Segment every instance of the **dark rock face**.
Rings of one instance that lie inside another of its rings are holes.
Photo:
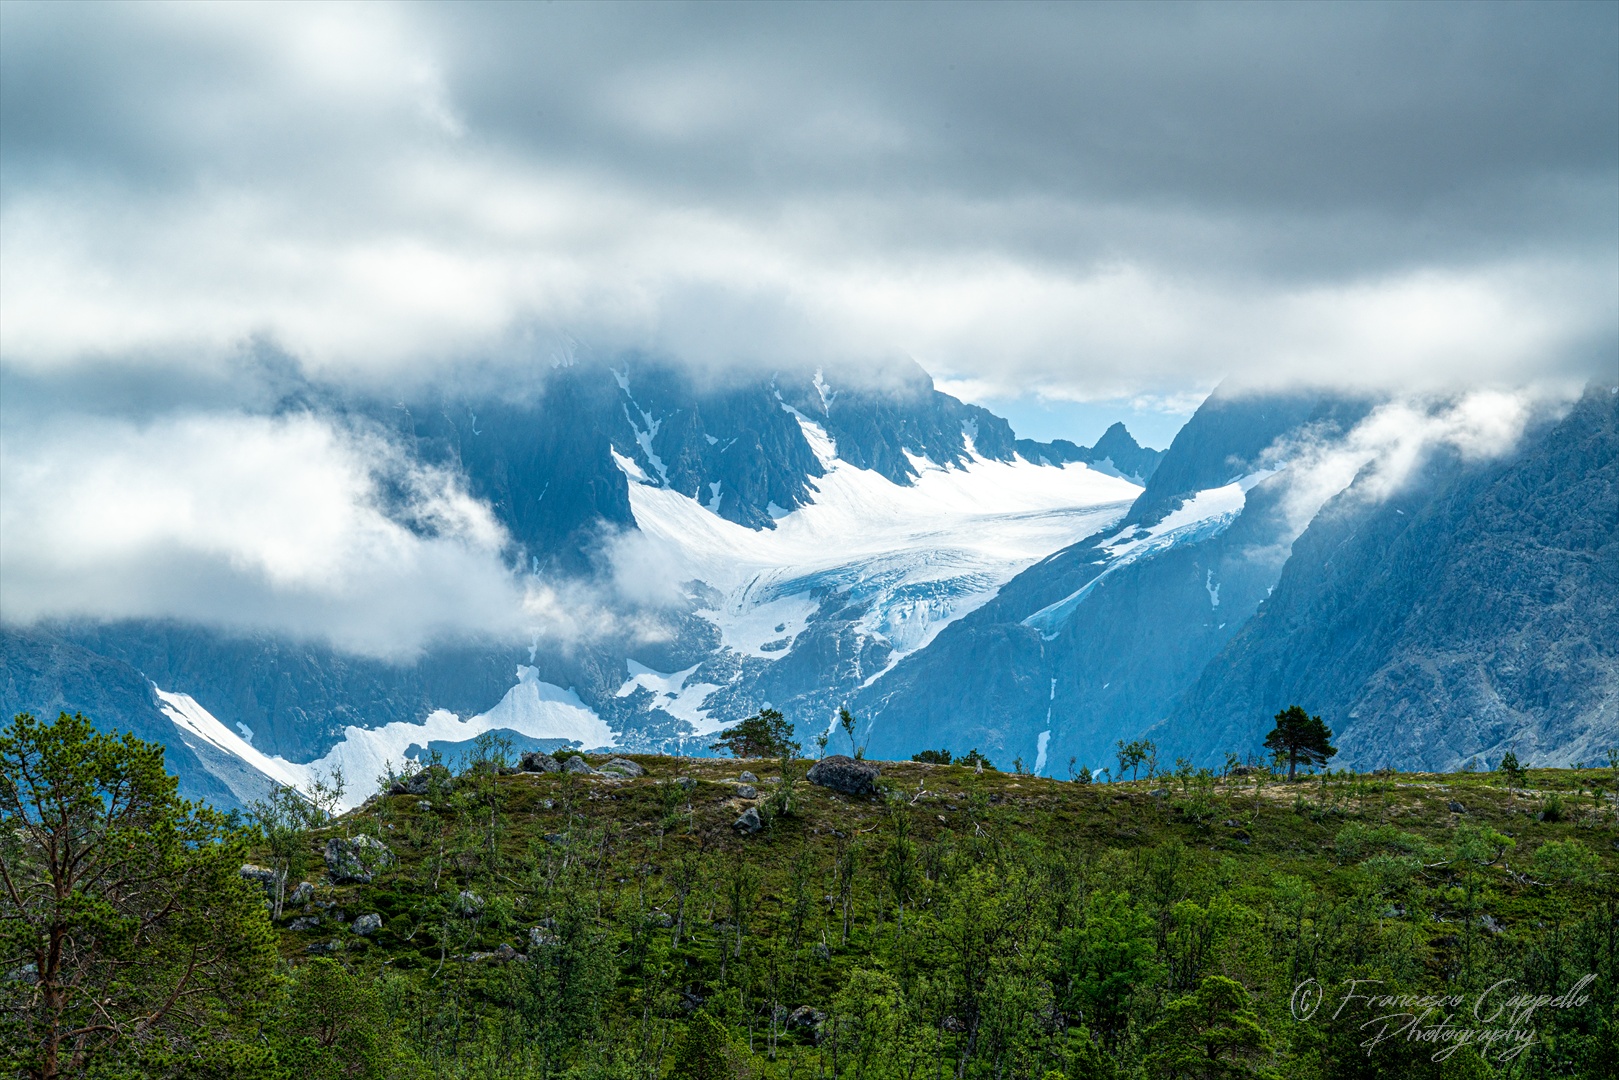
[[[740,833],[750,834],[758,832],[762,826],[762,821],[756,808],[749,807],[732,825]]]
[[[875,794],[877,777],[880,773],[879,767],[869,761],[859,761],[843,755],[832,755],[820,760],[807,771],[806,778],[809,782],[851,796],[863,796]]]
[[[1493,764],[1510,748],[1524,763],[1557,764],[1598,759],[1619,730],[1619,394],[1597,385],[1551,429],[1527,434],[1510,458],[1479,463],[1436,457],[1415,480],[1381,502],[1362,497],[1357,485],[1326,506],[1297,541],[1271,598],[1195,684],[1161,729],[1160,747],[1208,760],[1224,748],[1257,744],[1272,713],[1292,702],[1306,703],[1337,732],[1338,766],[1455,769],[1474,756]]]

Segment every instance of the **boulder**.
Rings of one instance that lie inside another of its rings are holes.
[[[756,808],[750,807],[732,824],[739,832],[750,834],[758,832],[762,826],[762,821]]]
[[[289,929],[293,931],[305,931],[313,929],[319,926],[319,921],[318,917],[310,916],[303,916],[293,920],[289,925]]]
[[[529,949],[535,950],[555,945],[559,940],[543,926],[535,926],[529,931],[528,938]]]
[[[847,795],[858,796],[876,794],[875,782],[880,772],[877,766],[869,762],[856,760],[843,755],[832,755],[818,761],[805,775],[809,782]]]
[[[484,905],[483,899],[477,894],[470,890],[463,890],[458,893],[456,909],[461,915],[469,917],[475,916],[482,912]]]
[[[437,764],[432,764],[407,777],[401,777],[388,788],[387,795],[424,795],[428,792],[430,784],[435,780],[448,781],[451,775],[447,767]]]
[[[738,777],[738,782],[749,784],[756,784],[758,780],[757,776],[750,771],[743,771]]]
[[[747,783],[741,783],[736,786],[736,791],[737,797],[744,799],[754,799],[758,797],[757,789],[751,784]]]
[[[1457,800],[1450,800],[1447,805],[1449,812],[1458,814],[1462,814],[1466,812],[1465,806]]]
[[[804,1005],[792,1011],[787,1020],[788,1026],[796,1028],[810,1028],[822,1023],[826,1018],[825,1013],[810,1006]]]
[[[674,779],[674,783],[686,790],[689,791],[697,786],[697,780],[688,776],[681,776]]]
[[[538,773],[554,773],[560,771],[561,765],[552,754],[541,751],[531,751],[523,755],[520,761],[520,769],[525,772]]]
[[[278,885],[283,878],[279,873],[271,869],[251,864],[243,864],[239,872],[241,877],[259,884],[268,898],[273,899]]]
[[[621,757],[615,757],[604,764],[599,771],[606,773],[617,773],[630,778],[637,778],[645,775],[645,769],[635,762]]]
[[[367,936],[381,929],[382,925],[381,915],[372,913],[360,916],[353,923],[351,928],[356,935]]]
[[[562,767],[565,772],[574,774],[591,775],[596,774],[597,770],[593,769],[580,755],[573,755],[564,762]]]
[[[333,883],[371,883],[377,871],[393,865],[395,857],[384,843],[370,836],[361,835],[350,838],[334,837],[327,842],[324,851],[324,859]]]
[[[314,885],[307,881],[299,883],[286,898],[287,903],[294,905],[308,903],[313,897]]]

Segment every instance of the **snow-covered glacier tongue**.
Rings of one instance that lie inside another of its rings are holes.
[[[621,456],[634,520],[672,581],[700,581],[714,598],[697,612],[717,628],[721,646],[715,657],[673,676],[655,672],[633,660],[620,697],[644,687],[655,694],[654,705],[690,723],[701,734],[766,701],[806,721],[858,688],[871,686],[904,657],[926,647],[944,627],[977,609],[1011,578],[1050,553],[1117,524],[1142,489],[1131,481],[1072,462],[1061,465],[992,460],[969,450],[961,463],[941,464],[918,454],[906,454],[915,478],[908,486],[840,458],[835,440],[821,424],[785,404],[825,472],[812,480],[808,504],[774,515],[774,528],[754,529],[720,517],[698,499],[674,491]]]

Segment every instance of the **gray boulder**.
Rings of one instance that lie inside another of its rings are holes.
[[[271,869],[250,864],[243,864],[239,871],[241,878],[258,883],[264,891],[266,896],[273,899],[278,885],[282,879],[280,874]]]
[[[377,872],[394,864],[394,856],[385,844],[370,836],[360,835],[350,838],[334,837],[327,842],[324,851],[324,859],[333,883],[370,883]]]
[[[484,909],[484,901],[479,895],[470,890],[463,890],[458,893],[456,909],[461,915],[469,917],[478,915]]]
[[[746,783],[741,783],[736,786],[736,793],[739,798],[746,799],[754,799],[758,797],[757,789],[752,784]]]
[[[744,771],[737,777],[740,783],[754,784],[758,782],[757,776],[750,771]]]
[[[363,936],[367,936],[381,929],[382,925],[381,915],[372,913],[360,916],[353,923],[351,927],[354,933]]]
[[[637,778],[645,775],[645,769],[635,762],[621,757],[615,757],[604,764],[599,771],[606,773],[617,773],[630,778]]]
[[[1450,800],[1447,805],[1448,812],[1460,814],[1467,812],[1465,806],[1457,800]]]
[[[756,808],[750,807],[732,824],[734,828],[743,833],[750,834],[758,832],[762,826],[762,821]]]
[[[596,774],[597,770],[593,769],[581,756],[575,755],[568,758],[562,767],[565,772],[584,775],[591,775]]]
[[[534,773],[554,773],[560,771],[561,765],[552,754],[541,751],[531,751],[523,755],[520,762],[520,767],[522,771]]]
[[[310,916],[303,916],[293,920],[289,925],[289,929],[293,931],[305,931],[313,929],[319,926],[319,921],[318,917]]]
[[[811,783],[851,796],[860,796],[876,794],[876,781],[881,769],[869,762],[856,760],[843,755],[832,755],[818,761],[806,774],[806,779]]]
[[[687,776],[681,776],[674,779],[674,783],[681,787],[685,790],[689,791],[697,786],[697,782],[694,778]]]
[[[286,898],[287,903],[296,905],[309,902],[313,896],[314,887],[311,882],[305,881],[299,883]]]

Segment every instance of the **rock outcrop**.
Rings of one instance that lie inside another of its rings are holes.
[[[876,794],[876,780],[880,772],[879,767],[870,762],[858,760],[842,755],[832,755],[818,761],[806,774],[806,779],[811,783],[851,796],[862,796]]]

